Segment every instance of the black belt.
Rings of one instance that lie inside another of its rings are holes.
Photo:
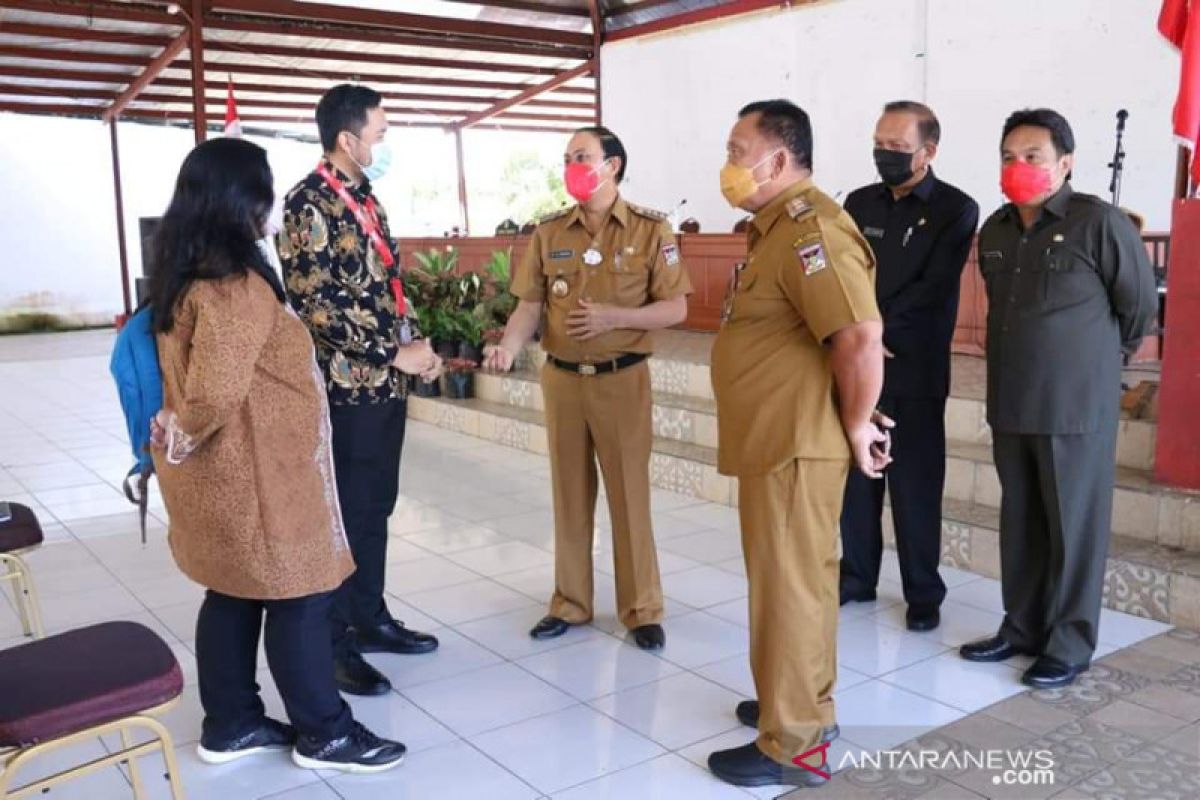
[[[548,356],[547,360],[554,366],[564,371],[576,373],[583,376],[593,376],[611,373],[636,365],[646,360],[647,355],[631,353],[620,356],[614,360],[598,363],[574,363],[561,360],[553,356]]]

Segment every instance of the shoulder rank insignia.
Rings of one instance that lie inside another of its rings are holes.
[[[795,248],[804,270],[805,276],[810,276],[828,267],[828,261],[821,242],[811,243],[801,243]]]
[[[813,211],[813,207],[807,200],[802,197],[795,197],[786,204],[786,213],[793,219],[797,219]]]
[[[662,212],[633,204],[627,203],[628,207],[631,211],[640,215],[646,217],[659,221],[663,221],[667,219],[667,215]]]

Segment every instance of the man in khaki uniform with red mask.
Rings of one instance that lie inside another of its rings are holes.
[[[718,408],[720,473],[738,477],[741,527],[749,585],[751,665],[759,700],[739,704],[737,718],[760,731],[756,742],[710,755],[709,768],[720,779],[741,786],[788,784],[817,787],[828,779],[824,747],[837,735],[832,695],[835,684],[839,570],[838,525],[846,476],[852,460],[865,474],[876,478],[888,462],[886,435],[871,421],[883,380],[882,326],[874,292],[874,261],[870,247],[846,212],[811,183],[812,133],[807,113],[786,100],[753,103],[742,110],[728,141],[728,161],[721,174],[722,193],[733,206],[752,212],[747,261],[735,269],[713,354],[712,373]]]
[[[618,615],[641,649],[657,649],[664,645],[662,592],[651,523],[649,465],[652,442],[650,374],[646,360],[653,348],[652,331],[681,323],[687,314],[686,295],[692,290],[671,228],[662,214],[626,203],[617,192],[628,161],[622,143],[608,129],[596,127],[578,130],[567,145],[565,176],[566,187],[579,204],[540,221],[513,280],[512,291],[520,300],[499,345],[486,351],[485,368],[507,371],[546,315],[543,346],[549,356],[541,375],[552,470],[555,517],[556,586],[548,614],[530,631],[535,639],[552,639],[593,618],[593,531],[597,490],[597,460],[604,477],[612,522]]]

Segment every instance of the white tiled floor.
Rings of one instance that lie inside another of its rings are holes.
[[[534,642],[526,633],[542,612],[553,583],[549,489],[545,460],[419,424],[409,430],[387,576],[392,610],[412,626],[436,632],[443,644],[437,653],[419,657],[371,656],[397,688],[384,698],[351,698],[356,715],[377,732],[406,741],[411,755],[399,770],[370,778],[318,774],[297,769],[282,755],[217,768],[202,765],[191,752],[201,721],[192,651],[200,589],[178,575],[164,542],[165,514],[155,502],[149,545],[140,545],[135,518],[118,489],[129,460],[121,418],[106,370],[108,333],[63,337],[63,358],[46,358],[57,348],[39,340],[37,363],[20,360],[17,340],[0,340],[0,496],[32,505],[46,523],[49,543],[29,557],[42,591],[46,625],[53,632],[112,617],[149,624],[171,644],[185,668],[189,687],[166,721],[176,737],[189,798],[312,800],[394,798],[703,800],[779,794],[779,789],[746,792],[717,783],[702,767],[709,751],[751,740],[732,714],[735,703],[754,692],[747,659],[746,582],[740,556],[735,510],[656,490],[655,514],[668,610],[668,647],[658,655],[644,654],[627,641],[615,616],[610,546],[603,508],[597,517],[596,622],[552,642]],[[939,631],[918,636],[905,630],[897,567],[889,552],[877,602],[843,608],[837,705],[843,736],[833,749],[890,747],[1020,691],[1019,666],[966,665],[952,648],[997,629],[1001,608],[998,582],[950,569],[944,572],[950,592]],[[1101,630],[1104,653],[1167,629],[1161,624],[1105,611]],[[128,796],[128,783],[115,768],[54,790],[53,797],[96,799]],[[18,619],[7,597],[0,601],[0,647],[20,644]],[[281,703],[265,668],[259,677],[269,711],[281,715]],[[165,784],[152,780],[153,797],[167,797]]]

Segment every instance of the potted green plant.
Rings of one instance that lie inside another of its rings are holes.
[[[439,382],[435,381],[426,382],[420,376],[412,375],[408,377],[410,391],[414,396],[430,398],[431,397],[439,397],[441,393]]]
[[[445,396],[450,399],[470,399],[474,397],[474,373],[478,365],[477,361],[461,358],[453,358],[444,363]]]
[[[508,318],[516,307],[518,300],[510,291],[512,267],[511,262],[513,252],[509,249],[493,251],[490,261],[484,266],[484,271],[488,278],[486,287],[481,298],[482,312],[485,330],[496,327],[502,328],[506,325]]]

